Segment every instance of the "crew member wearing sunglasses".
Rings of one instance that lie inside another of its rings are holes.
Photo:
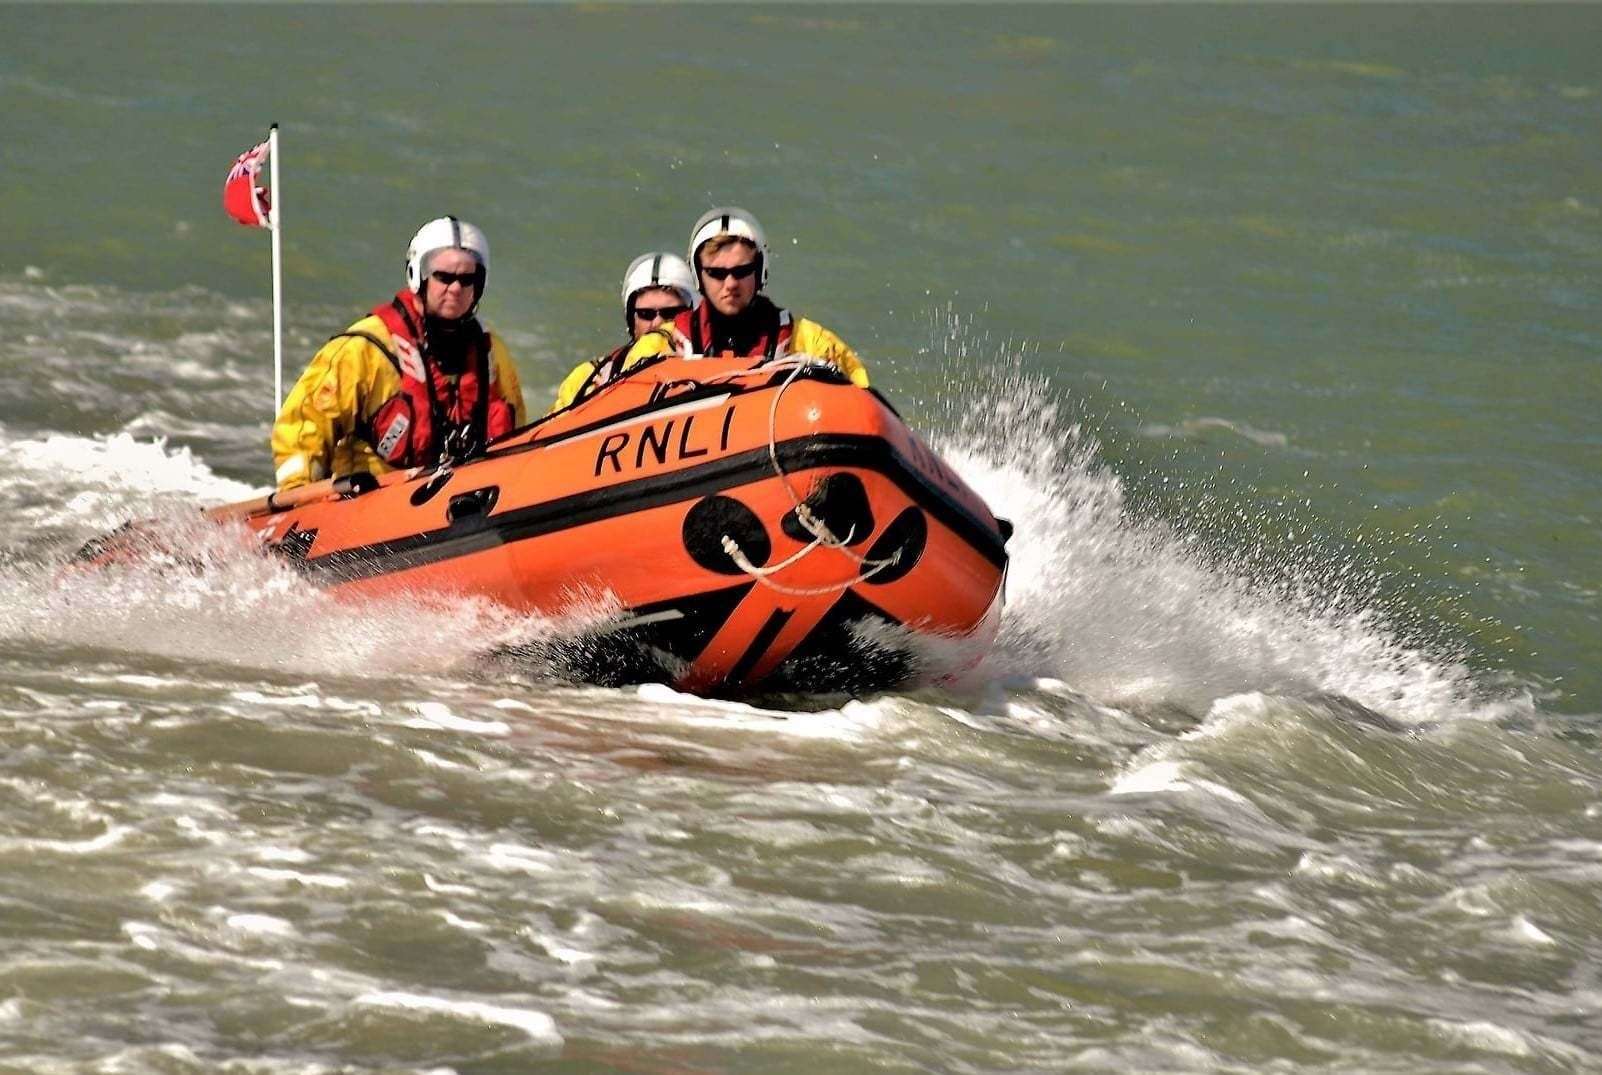
[[[640,336],[673,321],[675,317],[691,308],[696,292],[694,276],[684,260],[668,252],[648,252],[637,257],[630,263],[623,278],[621,294],[626,341],[601,358],[581,364],[568,374],[559,387],[553,412],[585,398],[620,375],[626,355]]]
[[[414,236],[406,255],[406,288],[322,346],[285,399],[271,432],[277,489],[285,490],[327,477],[363,472],[376,475],[395,469],[458,461],[480,453],[488,442],[526,422],[526,409],[516,369],[502,340],[485,330],[474,315],[486,286],[490,250],[482,230],[454,217],[442,217],[425,224]]]
[[[643,333],[622,359],[623,373],[650,359],[673,353],[706,356],[752,358],[755,363],[801,353],[831,364],[856,385],[868,387],[867,369],[852,349],[834,333],[815,322],[776,306],[762,291],[767,283],[770,255],[764,231],[751,213],[735,207],[724,207],[705,213],[693,227],[688,256],[703,300],[692,309],[681,311],[670,323]],[[554,409],[569,405],[578,397],[565,382]]]

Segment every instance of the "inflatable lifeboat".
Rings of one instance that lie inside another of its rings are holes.
[[[979,659],[993,637],[1002,598],[1010,527],[911,431],[879,392],[852,387],[830,367],[795,358],[751,368],[748,360],[668,358],[634,372],[576,405],[504,437],[468,463],[327,482],[209,512],[216,519],[240,519],[264,544],[318,584],[354,594],[379,596],[400,591],[482,596],[515,609],[558,617],[603,595],[617,612],[600,629],[555,646],[561,674],[604,684],[667,680],[690,692],[723,694],[762,689],[853,692],[891,687]],[[92,541],[80,555],[91,561],[115,557],[116,540]]]

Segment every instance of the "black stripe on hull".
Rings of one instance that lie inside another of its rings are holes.
[[[502,649],[494,655],[497,659],[530,664],[537,670],[551,672],[565,679],[612,687],[676,679],[699,656],[756,584],[749,581],[734,586],[681,597],[629,609],[620,626],[605,625],[598,630],[572,637],[560,636]]]
[[[899,688],[914,680],[919,670],[913,656],[893,647],[869,641],[855,630],[862,624],[876,624],[888,627],[900,627],[900,620],[852,590],[847,590],[805,637],[784,658],[769,677],[758,684],[763,689],[804,692],[837,691],[858,695]]]
[[[766,447],[742,452],[690,468],[610,486],[488,516],[472,515],[446,528],[294,562],[298,568],[320,583],[333,584],[370,578],[466,556],[499,546],[699,497],[773,477],[772,462]],[[849,434],[829,434],[788,441],[776,446],[779,463],[788,472],[831,466],[865,468],[882,474],[997,568],[1005,566],[1007,555],[1000,535],[939,488],[931,484],[881,437]],[[457,473],[467,479],[471,468]]]
[[[727,676],[727,683],[734,686],[742,684],[746,678],[794,614],[794,610],[776,609],[758,631],[750,644],[738,660]]]

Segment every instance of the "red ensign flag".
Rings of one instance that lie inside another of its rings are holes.
[[[223,205],[228,214],[242,225],[257,227],[270,227],[270,199],[267,190],[255,184],[261,169],[269,154],[269,142],[265,141],[239,156],[228,174],[223,193]]]

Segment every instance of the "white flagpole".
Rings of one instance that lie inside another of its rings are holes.
[[[270,128],[269,142],[271,205],[269,214],[272,250],[274,323],[274,420],[283,401],[282,378],[282,310],[281,287],[281,214],[282,210],[279,163],[278,126],[275,122]]]

